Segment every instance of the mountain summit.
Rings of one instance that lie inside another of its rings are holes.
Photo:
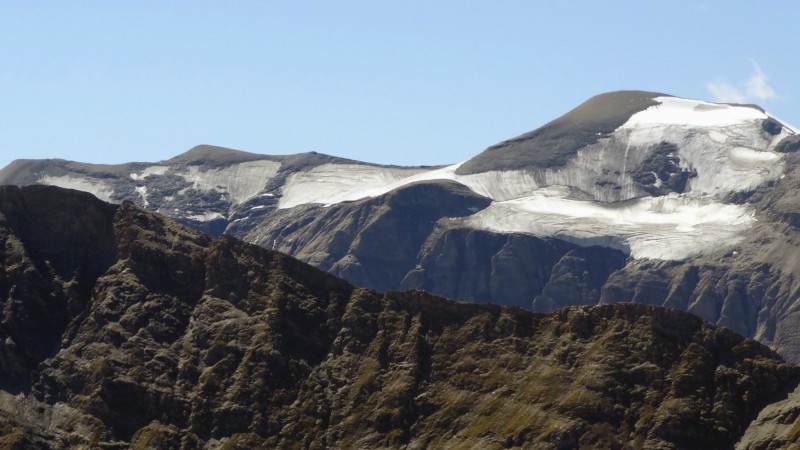
[[[800,139],[795,130],[754,105],[718,104],[641,91],[623,91],[599,95],[541,128],[495,145],[466,162],[442,167],[404,167],[373,165],[314,153],[268,156],[204,146],[164,162],[101,166],[57,160],[18,160],[0,171],[0,184],[46,184],[84,190],[112,203],[127,200],[214,235],[226,233],[269,249],[285,252],[358,285],[384,290],[416,288],[462,300],[511,304],[546,312],[564,306],[631,301],[669,306],[695,313],[715,324],[724,325],[770,345],[792,361],[800,361],[800,341],[794,338],[797,325],[794,280],[800,279],[800,211],[798,157]]]
[[[660,104],[655,98],[665,98],[667,95],[641,91],[618,91],[598,95],[588,100],[563,116],[533,131],[495,145],[461,165],[456,172],[463,174],[480,173],[492,170],[510,170],[537,167],[547,168],[566,164],[580,149],[596,143],[602,138],[606,138],[631,119],[633,115]]]

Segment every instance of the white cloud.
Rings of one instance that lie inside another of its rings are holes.
[[[777,98],[777,95],[767,82],[767,78],[758,64],[754,61],[752,61],[753,69],[753,73],[750,78],[746,81],[746,92],[748,96],[757,100],[764,101],[771,100]]]
[[[714,101],[722,103],[746,103],[746,98],[743,93],[723,79],[722,81],[708,83],[706,86]]]
[[[768,83],[768,79],[756,61],[751,61],[753,71],[750,77],[746,80],[738,83],[734,86],[725,79],[713,82],[707,83],[706,87],[715,102],[728,103],[746,103],[755,101],[760,102],[777,99],[778,97],[774,90]]]

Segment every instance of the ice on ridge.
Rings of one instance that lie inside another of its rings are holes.
[[[656,125],[662,126],[675,125],[698,127],[724,127],[745,124],[752,121],[766,119],[769,115],[758,109],[747,106],[711,103],[702,101],[675,97],[663,96],[654,98],[658,104],[632,115],[622,128],[633,128]]]

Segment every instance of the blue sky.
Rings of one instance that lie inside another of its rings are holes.
[[[793,1],[562,1],[407,1],[213,1],[0,1],[0,168],[16,158],[60,158],[99,163],[165,160],[198,144],[212,144],[260,153],[284,154],[313,151],[378,163],[410,165],[452,163],[467,159],[490,145],[538,127],[594,95],[618,89],[644,89],[693,98],[758,103],[783,120],[800,127],[800,98],[797,25],[800,4]]]

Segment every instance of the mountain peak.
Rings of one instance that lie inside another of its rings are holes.
[[[222,165],[252,161],[266,159],[270,159],[269,156],[237,150],[219,146],[200,144],[183,153],[165,161],[171,163],[178,163],[183,162],[192,165],[202,164],[211,166]]]
[[[657,104],[655,98],[665,95],[658,93],[632,90],[611,92],[594,96],[569,112],[537,129],[492,146],[477,156],[464,163],[458,170],[458,174],[470,174],[496,170],[508,170],[535,165],[541,167],[562,166],[580,149],[595,142],[601,137],[612,132],[623,124],[634,114]]]
[[[761,121],[762,130],[774,136],[780,134],[784,125],[768,115],[763,108],[753,105],[714,103],[677,97],[653,92],[639,91],[615,91],[594,96],[562,116],[532,131],[494,145],[462,165],[457,172],[460,176],[496,170],[510,170],[564,167],[582,149],[592,146],[602,138],[613,137],[620,128],[631,128],[634,123],[649,126],[677,126],[699,128],[737,126],[749,121]],[[664,133],[656,133],[650,140],[657,139]],[[650,142],[655,145],[661,142]]]

